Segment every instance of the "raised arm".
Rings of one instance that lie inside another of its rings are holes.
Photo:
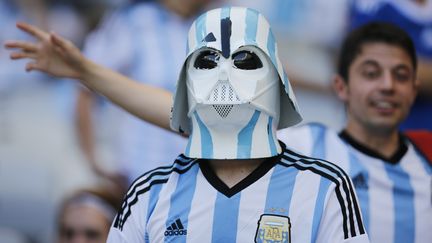
[[[35,26],[23,23],[17,23],[18,28],[36,38],[36,42],[18,41],[7,41],[4,46],[9,49],[16,49],[10,55],[11,59],[31,59],[26,66],[26,71],[38,70],[54,76],[76,79],[89,88],[103,95],[113,102],[132,114],[146,121],[169,130],[169,119],[172,97],[171,93],[163,89],[139,83],[111,70],[101,66],[84,57],[78,48],[71,42],[54,33],[48,33]]]

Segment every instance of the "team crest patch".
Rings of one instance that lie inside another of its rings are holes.
[[[256,232],[255,241],[257,243],[291,243],[291,236],[290,229],[291,227],[290,222],[290,218],[286,216],[277,215],[269,214],[262,214],[258,223],[258,227]]]

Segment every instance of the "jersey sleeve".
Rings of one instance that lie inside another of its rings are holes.
[[[146,242],[147,233],[146,235],[149,201],[149,193],[143,193],[143,185],[140,184],[140,180],[136,180],[130,187],[123,201],[122,205],[111,226],[107,242],[110,243],[142,243]]]
[[[359,207],[357,197],[351,181],[348,177],[338,179],[339,184],[334,183],[329,189],[327,196],[325,207],[321,220],[317,238],[317,243],[324,243],[328,242],[339,243],[370,243],[369,239],[364,227],[362,220],[361,212]]]

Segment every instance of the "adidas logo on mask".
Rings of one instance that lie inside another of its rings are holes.
[[[187,230],[185,229],[184,228],[183,224],[182,224],[180,219],[179,218],[169,226],[164,233],[165,236],[172,236],[187,235]]]

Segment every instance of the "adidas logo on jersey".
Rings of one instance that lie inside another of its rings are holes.
[[[172,236],[187,235],[187,230],[185,229],[184,228],[183,224],[182,224],[180,219],[178,218],[177,220],[168,227],[164,233],[165,236]]]
[[[364,175],[362,174],[358,174],[360,175],[355,176],[352,180],[354,184],[355,188],[360,189],[368,189],[368,186],[367,181]]]

